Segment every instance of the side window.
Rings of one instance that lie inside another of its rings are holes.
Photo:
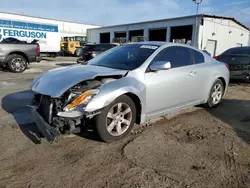
[[[195,64],[200,64],[205,62],[205,58],[204,58],[203,54],[195,50],[189,49],[192,51],[194,58]]]
[[[171,63],[172,68],[182,67],[183,66],[187,66],[193,64],[191,59],[191,55],[190,50],[189,48],[177,46],[172,46],[174,47],[168,47],[164,49],[157,55],[153,61],[153,62],[158,61],[167,61]]]

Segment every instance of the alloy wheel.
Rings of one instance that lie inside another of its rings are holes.
[[[26,67],[25,66],[26,62],[21,58],[14,58],[11,62],[11,68],[14,70],[18,72],[24,71]]]
[[[109,111],[107,115],[106,122],[106,128],[110,135],[111,134],[113,136],[120,136],[125,133],[128,129],[131,123],[132,119],[132,111],[130,107],[126,103],[122,103],[122,102],[114,105]]]
[[[218,84],[215,85],[212,92],[212,96],[211,94],[213,104],[215,104],[215,105],[219,103],[222,97],[223,93],[223,89],[222,85],[218,83]]]

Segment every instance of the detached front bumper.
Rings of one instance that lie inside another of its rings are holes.
[[[36,109],[32,109],[32,118],[33,120],[36,124],[40,132],[49,142],[53,142],[55,139],[60,133],[54,128],[49,125],[37,111]]]

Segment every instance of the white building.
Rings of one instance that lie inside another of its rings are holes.
[[[156,41],[179,42],[190,44],[195,46],[202,50],[206,50],[212,54],[210,55],[217,55],[225,51],[226,49],[237,46],[246,46],[249,44],[250,30],[245,26],[233,18],[224,17],[207,15],[197,15],[192,16],[183,17],[168,19],[151,21],[136,23],[127,24],[112,26],[90,29],[87,30],[88,41],[94,43],[107,43],[112,42],[113,37],[126,37],[129,41],[132,36],[143,36],[149,41]],[[197,30],[198,36],[196,33]]]
[[[87,29],[100,27],[100,26],[89,24],[58,20],[31,16],[19,14],[0,12],[0,41],[5,38],[12,37],[16,38],[20,40],[24,40],[29,42],[35,39],[39,40],[40,48],[41,46],[41,52],[60,52],[60,42],[63,37],[80,36],[86,36]]]

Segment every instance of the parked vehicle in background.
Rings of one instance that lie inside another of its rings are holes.
[[[63,37],[70,37],[75,36],[77,41],[81,40],[81,36],[86,38],[86,33],[87,29],[93,28],[100,27],[100,26],[85,24],[78,23],[67,21],[58,20],[32,16],[21,14],[8,13],[0,12],[0,43],[3,38],[12,37],[22,41],[26,41],[29,43],[34,39],[38,40],[40,47],[42,56],[51,56],[53,57],[59,54],[63,43],[60,43]]]
[[[100,44],[88,44],[83,47],[78,49],[76,55],[79,57],[77,61],[78,63],[82,63],[83,62],[88,61],[98,55],[112,48],[117,46],[116,44],[104,43]]]
[[[131,43],[138,42],[146,42],[147,41],[145,37],[143,36],[133,36],[131,39]]]
[[[130,43],[129,42],[126,38],[127,37],[115,37],[114,39],[113,37],[112,44],[118,45],[118,46],[126,43]]]
[[[61,49],[61,54],[66,55],[76,55],[77,51],[77,49],[83,46],[87,43],[87,38],[84,36],[75,36],[71,37],[63,37],[61,43],[60,41]]]
[[[11,20],[14,18],[10,17],[6,20],[1,18],[2,13],[0,13],[0,42],[5,39],[5,43],[10,42],[11,44],[15,38],[17,41],[21,41],[24,43],[30,43],[35,40],[40,46],[41,55],[42,54],[51,55],[55,56],[56,54],[60,52],[60,37],[59,32],[58,25],[44,23],[24,20],[16,19],[18,20]],[[8,38],[10,39],[12,40],[8,40]]]
[[[28,44],[24,43],[25,44],[20,43],[14,44],[16,43],[0,43],[0,66],[5,67],[7,67],[11,72],[20,73],[26,70],[27,67],[29,63],[36,62],[40,62],[42,58],[41,59],[40,52],[40,45],[38,44],[31,44],[33,43]]]
[[[217,60],[225,63],[228,64],[230,71],[230,79],[246,80],[250,81],[250,47],[248,46],[246,47],[239,47],[231,48],[227,50],[224,53],[214,58],[217,59]]]
[[[143,36],[132,36],[131,39],[131,41],[127,40],[126,37],[117,37],[112,40],[112,44],[115,44],[119,46],[120,45],[128,43],[142,42],[146,42],[146,38]]]
[[[39,76],[32,82],[30,87],[36,94],[32,103],[34,121],[43,135],[50,141],[53,141],[58,134],[69,132],[70,133],[75,133],[81,130],[82,126],[89,125],[93,121],[97,132],[104,141],[109,142],[113,142],[121,139],[130,133],[135,123],[142,124],[154,117],[161,116],[170,112],[196,105],[203,104],[208,107],[217,107],[225,94],[229,83],[229,71],[227,65],[217,61],[210,57],[205,53],[199,51],[192,47],[185,45],[160,42],[146,42],[142,43],[125,44],[103,53],[89,61],[88,65],[79,65],[52,70]]]

